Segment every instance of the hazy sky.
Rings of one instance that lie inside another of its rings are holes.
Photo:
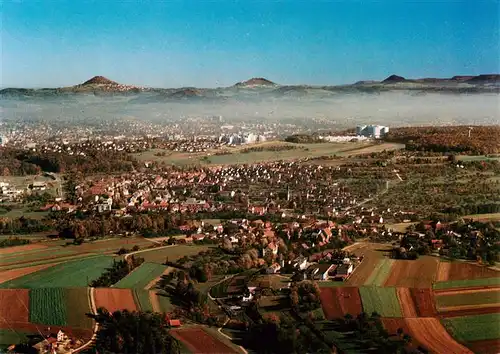
[[[432,1],[420,0],[412,2],[399,0],[361,1],[268,0],[256,1],[137,1],[115,0],[88,1],[74,0],[66,1],[2,0],[1,5],[2,87],[51,87],[71,85],[82,82],[95,75],[101,75],[123,83],[160,87],[199,86],[204,87],[227,86],[254,76],[264,77],[282,84],[338,84],[370,79],[382,79],[393,73],[407,77],[445,77],[460,74],[500,73],[500,38],[499,31],[500,1],[488,0],[454,1],[450,0]]]

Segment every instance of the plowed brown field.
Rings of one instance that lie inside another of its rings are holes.
[[[153,312],[157,312],[160,313],[162,312],[161,309],[157,294],[156,295],[156,291],[149,291],[149,295],[151,304],[152,306]]]
[[[36,244],[27,244],[29,245],[14,246],[0,249],[0,256],[3,255],[19,252],[23,252],[27,251],[40,249],[47,248],[47,246],[46,245]]]
[[[172,330],[169,332],[187,347],[187,349],[194,353],[219,354],[231,354],[239,352],[231,348],[219,340],[211,336],[204,329],[192,327],[191,328]]]
[[[430,288],[435,279],[438,268],[439,261],[432,257],[422,257],[417,260],[396,260],[392,267],[390,275],[387,278],[384,285],[387,286],[394,286],[412,288]]]
[[[137,308],[134,299],[133,295],[130,289],[103,288],[96,288],[95,291],[95,300],[97,308],[102,307],[106,308],[109,312],[120,311],[120,310],[137,311]]]
[[[2,323],[2,328],[5,328],[14,323],[29,323],[29,289],[0,289],[0,323]]]
[[[419,317],[432,317],[436,316],[437,312],[435,304],[435,301],[432,289],[418,289],[414,288],[410,290],[416,307],[417,313]]]
[[[353,246],[348,250],[358,256],[364,256],[363,260],[354,270],[351,276],[346,280],[346,284],[352,286],[359,286],[363,285],[370,276],[378,263],[380,259],[384,257],[384,253],[383,250],[390,250],[391,246],[390,245],[371,243],[360,243]]]
[[[472,351],[455,341],[448,333],[437,318],[409,318],[405,320],[409,329],[410,335],[413,339],[414,338],[430,351],[434,353],[459,354],[472,353]]]
[[[476,353],[487,354],[496,354],[500,353],[500,339],[496,339],[492,340],[488,340],[476,341],[467,343],[467,347]]]
[[[357,287],[333,287],[331,288],[320,288],[321,292],[320,295],[322,307],[326,318],[330,320],[341,317],[349,313],[353,316],[359,315],[362,311],[361,299]]]
[[[406,288],[397,288],[397,295],[400,305],[402,311],[403,317],[407,318],[408,317],[417,317],[417,311],[410,289]]]
[[[410,330],[406,321],[402,318],[381,318],[384,327],[390,335],[396,335],[399,328],[401,328],[405,334],[409,334],[411,337]],[[412,340],[410,344],[410,347],[414,349],[420,346],[424,347],[423,345],[414,338],[412,336]]]
[[[57,264],[59,263],[51,263],[49,264],[45,264],[34,266],[22,268],[15,269],[4,271],[0,271],[0,284],[23,276],[29,274],[48,268]]]
[[[480,278],[492,278],[500,276],[500,272],[491,269],[484,266],[462,262],[440,262],[436,281],[460,280],[464,280]]]

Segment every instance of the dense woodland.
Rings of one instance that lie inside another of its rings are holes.
[[[53,152],[44,152],[6,148],[0,148],[0,176],[6,176],[29,175],[38,174],[42,172],[52,172],[56,173],[65,172],[80,172],[88,174],[95,173],[100,173],[123,172],[132,171],[138,163],[127,153],[110,150],[103,150],[89,149],[84,156]]]
[[[110,313],[105,309],[99,308],[96,315],[88,314],[88,316],[94,319],[99,325],[94,347],[87,353],[112,354],[150,354],[167,353],[176,354],[180,353],[180,346],[177,340],[170,335],[168,322],[166,320],[164,315],[158,313],[142,312],[117,311]]]
[[[428,126],[430,127],[415,127],[391,128],[390,132],[386,135],[385,140],[404,143],[407,150],[415,150],[441,152],[450,152],[472,154],[496,154],[500,153],[500,126],[473,126],[469,134],[469,126],[462,126],[440,127]]]

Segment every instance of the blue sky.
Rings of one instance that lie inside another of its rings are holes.
[[[78,0],[64,1],[4,0],[1,5],[2,87],[54,87],[71,85],[82,82],[95,75],[103,75],[118,82],[157,87],[171,87],[190,86],[207,87],[226,86],[251,77],[265,77],[282,84],[340,84],[372,79],[380,80],[393,73],[407,77],[447,77],[459,74],[500,73],[500,42],[499,31],[500,1],[488,0],[453,1],[404,1],[400,0],[374,1],[316,1],[312,0],[258,1],[130,1],[120,0],[82,1]]]

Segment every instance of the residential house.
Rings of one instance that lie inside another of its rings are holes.
[[[266,273],[269,274],[274,274],[278,272],[281,268],[281,266],[277,263],[273,263],[271,266],[266,269]]]
[[[354,266],[353,268],[353,264],[342,264],[338,266],[336,270],[335,277],[334,275],[335,280],[344,280],[352,273]]]
[[[317,280],[328,280],[330,276],[329,277],[329,272],[337,266],[333,264],[316,264],[311,266],[307,269],[307,271],[310,279]]]

